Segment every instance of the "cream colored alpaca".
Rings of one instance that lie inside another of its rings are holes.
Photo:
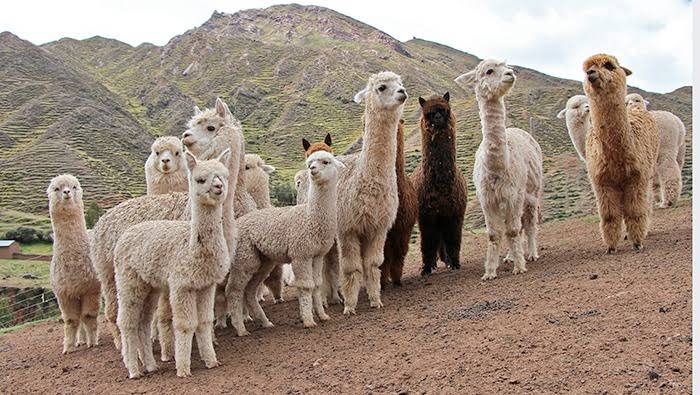
[[[584,61],[583,70],[586,74],[583,86],[590,103],[592,125],[586,140],[587,170],[596,198],[600,219],[601,232],[609,254],[615,252],[623,236],[622,225],[624,220],[628,237],[637,251],[641,250],[648,231],[651,211],[650,192],[658,154],[659,141],[658,128],[652,116],[646,111],[634,108],[626,109],[625,98],[627,90],[626,77],[631,74],[630,70],[621,66],[613,55],[599,54],[590,57]]]
[[[485,59],[475,69],[458,77],[455,81],[463,85],[474,84],[482,127],[483,139],[475,155],[475,160],[473,177],[478,199],[484,213],[489,240],[485,264],[485,273],[481,280],[488,280],[496,277],[502,237],[506,236],[514,264],[513,274],[523,273],[527,270],[522,243],[522,234],[526,235],[528,242],[528,260],[534,261],[538,259],[537,234],[537,227],[543,192],[543,160],[541,148],[531,135],[521,129],[505,127],[505,110],[504,97],[514,85],[516,78],[512,70],[503,62],[491,59]]]
[[[269,183],[269,175],[275,171],[274,167],[265,163],[265,162],[258,154],[245,154],[245,167],[246,189],[255,202],[258,209],[273,207],[270,200]]]
[[[64,333],[63,354],[70,353],[84,340],[88,348],[98,345],[97,315],[99,311],[100,295],[100,285],[91,263],[89,252],[89,241],[85,223],[82,196],[82,189],[78,180],[73,175],[63,174],[52,179],[47,189],[50,216],[54,235],[53,254],[50,266],[50,281],[52,289],[57,298],[64,323]]]
[[[114,248],[119,238],[129,227],[148,220],[190,220],[189,194],[180,192],[153,196],[145,196],[128,200],[109,210],[100,219],[94,227],[91,248],[92,261],[101,283],[102,293],[105,303],[105,317],[111,330],[116,348],[121,349],[120,341],[121,337],[116,326],[117,310],[116,289],[114,279]],[[195,113],[188,123],[189,128],[183,135],[185,144],[194,155],[203,160],[216,158],[226,149],[230,148],[232,158],[229,162],[229,194],[224,206],[225,235],[230,247],[235,243],[234,234],[235,225],[234,216],[241,216],[246,211],[238,211],[239,208],[247,208],[248,204],[235,204],[253,199],[247,193],[236,201],[241,184],[239,175],[245,170],[239,167],[243,158],[243,139],[240,124],[232,115],[224,102],[218,98],[214,109],[199,110],[195,107]],[[168,330],[169,324],[159,328],[162,352],[161,359],[168,360],[172,354],[172,346],[163,346],[163,339],[172,339],[172,333]],[[167,311],[163,311],[163,323],[169,322]],[[219,305],[218,310],[225,313],[227,307]],[[167,310],[166,303],[163,310]]]
[[[294,206],[262,209],[249,214],[238,220],[239,236],[237,255],[229,276],[226,292],[231,310],[232,323],[240,337],[249,334],[244,325],[243,314],[244,303],[248,305],[254,318],[261,322],[264,327],[272,327],[256,297],[258,287],[274,268],[286,262],[291,262],[295,278],[293,285],[299,289],[299,306],[304,327],[316,326],[313,316],[313,310],[323,322],[329,319],[322,304],[321,293],[323,258],[333,245],[337,231],[337,192],[338,168],[344,167],[330,152],[318,151],[307,157],[306,162],[311,180],[307,203]]]
[[[395,219],[398,206],[398,197],[395,164],[397,147],[396,132],[408,96],[399,76],[389,70],[370,76],[366,87],[355,95],[355,102],[365,101],[363,144],[362,149],[356,160],[351,160],[346,163],[347,169],[340,173],[338,201],[338,245],[340,254],[341,286],[344,302],[344,314],[355,314],[360,288],[364,282],[371,307],[381,308],[381,273],[379,267],[383,262],[383,250],[387,234]]]
[[[561,119],[565,118],[569,136],[581,161],[586,162],[585,143],[587,131],[590,129],[590,107],[587,99],[585,95],[575,95],[568,99],[565,108],[558,113],[557,117]]]
[[[143,374],[138,362],[140,357],[146,374],[157,370],[150,340],[150,326],[160,292],[168,293],[175,336],[175,360],[178,377],[191,376],[190,361],[193,334],[196,334],[199,353],[207,368],[219,366],[213,347],[213,309],[216,284],[222,281],[229,270],[231,262],[228,243],[224,233],[223,208],[228,190],[228,164],[231,149],[226,149],[217,160],[199,161],[187,151],[187,161],[191,207],[191,221],[146,221],[132,227],[123,233],[115,247],[114,258],[119,307],[117,320],[122,338],[122,354],[130,378],[138,378]]]
[[[653,184],[654,199],[658,207],[670,207],[676,203],[682,188],[682,180],[681,173],[685,158],[685,140],[686,130],[682,121],[675,115],[667,111],[651,111],[649,112],[656,122],[659,130],[659,148]],[[648,102],[640,94],[628,94],[625,99],[628,109],[634,108],[646,110]]]
[[[188,185],[186,167],[183,151],[182,142],[177,137],[171,136],[164,136],[155,140],[151,147],[151,152],[145,164],[145,171],[147,190],[147,195],[152,195],[163,194],[173,192],[187,192]]]

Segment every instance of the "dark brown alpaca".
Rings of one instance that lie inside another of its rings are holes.
[[[456,165],[456,119],[449,105],[449,92],[442,96],[433,96],[426,100],[420,97],[421,113],[420,121],[422,142],[422,161],[411,177],[417,193],[419,214],[418,219],[421,238],[421,247],[423,266],[422,275],[429,275],[437,266],[437,256],[452,269],[460,269],[459,257],[461,245],[462,227],[467,200],[466,181]]]
[[[408,251],[411,234],[418,215],[417,198],[415,189],[406,175],[404,169],[404,121],[400,120],[397,130],[397,146],[396,169],[398,196],[399,204],[395,221],[387,236],[384,248],[384,261],[380,267],[382,275],[381,280],[382,286],[386,285],[390,278],[395,286],[400,286],[403,271],[404,259]]]

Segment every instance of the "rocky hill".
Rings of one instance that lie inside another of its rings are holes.
[[[158,135],[181,135],[193,105],[211,106],[217,96],[224,98],[243,123],[248,152],[257,152],[280,170],[273,178],[273,191],[291,187],[292,176],[302,163],[301,137],[317,139],[330,132],[341,152],[353,146],[361,135],[360,118],[363,108],[351,101],[354,93],[363,87],[369,74],[386,69],[401,74],[410,97],[405,109],[408,167],[410,171],[419,160],[418,97],[450,91],[453,107],[458,116],[458,155],[461,168],[470,178],[474,152],[481,139],[478,112],[473,92],[462,89],[453,82],[454,77],[478,64],[478,57],[438,44],[418,39],[401,42],[372,27],[331,10],[314,6],[284,5],[229,14],[215,12],[204,24],[175,37],[162,47],[146,44],[134,47],[115,40],[98,37],[82,40],[66,38],[37,47],[7,32],[0,34],[0,223],[3,219],[2,208],[37,214],[46,214],[45,186],[53,175],[67,171],[81,178],[88,201],[95,200],[105,209],[127,198],[144,194],[143,165],[151,140]],[[554,117],[569,97],[582,91],[580,82],[552,77],[530,69],[514,66],[519,82],[506,100],[509,125],[531,130],[544,149],[546,178],[545,220],[588,214],[593,206],[592,194],[582,166],[577,160],[563,121]],[[664,109],[677,113],[691,131],[691,87],[684,87],[664,95],[629,88],[651,100],[653,109]],[[480,212],[473,204],[466,226],[481,226]],[[690,148],[684,171],[684,194],[690,194]]]

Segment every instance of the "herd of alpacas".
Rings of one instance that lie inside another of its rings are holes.
[[[408,95],[399,76],[387,70],[370,76],[365,88],[354,96],[355,103],[365,102],[363,144],[360,153],[335,157],[330,134],[315,144],[303,139],[306,168],[296,173],[297,206],[272,207],[269,194],[269,174],[276,170],[257,155],[245,154],[242,126],[220,98],[212,109],[195,109],[182,138],[158,137],[145,164],[147,195],[128,200],[107,211],[89,233],[86,229],[80,181],[68,174],[53,178],[47,190],[54,237],[54,250],[50,278],[64,321],[63,353],[98,344],[97,317],[102,296],[106,321],[131,379],[156,370],[152,342],[159,341],[162,362],[175,359],[177,377],[189,376],[193,334],[206,368],[216,367],[214,327],[225,327],[229,319],[238,336],[247,336],[246,321],[257,320],[263,328],[273,326],[259,303],[269,293],[280,303],[284,284],[297,288],[302,325],[308,328],[330,319],[325,310],[329,304],[344,303],[344,314],[355,314],[361,287],[365,287],[371,307],[382,308],[381,289],[391,283],[400,287],[404,261],[415,222],[419,226],[423,276],[436,269],[438,258],[452,269],[459,269],[463,222],[467,200],[467,182],[456,164],[456,119],[448,93],[419,100],[423,159],[411,177],[405,174],[403,110]],[[584,60],[584,95],[572,96],[557,117],[565,118],[571,140],[586,168],[597,202],[602,235],[608,253],[614,253],[626,233],[635,250],[642,250],[654,201],[661,207],[673,206],[680,194],[686,130],[677,116],[663,111],[646,111],[647,102],[638,94],[627,95],[626,77],[631,74],[614,56],[599,54]],[[475,155],[473,182],[485,218],[488,243],[482,281],[496,278],[504,240],[514,274],[527,272],[526,261],[538,260],[537,234],[543,203],[543,152],[534,137],[520,128],[507,128],[504,98],[515,84],[516,74],[504,62],[488,59],[454,81],[460,85],[474,88],[484,137]]]

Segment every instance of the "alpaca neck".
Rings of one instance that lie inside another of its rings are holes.
[[[336,219],[337,193],[337,177],[320,184],[318,184],[312,181],[308,192],[307,209],[307,215],[313,224],[317,225],[326,226],[329,222]]]
[[[400,127],[397,133],[396,138],[397,145],[396,146],[396,156],[395,165],[397,177],[402,176],[404,173],[405,164],[404,151],[404,134],[403,127]]]
[[[194,257],[198,259],[210,259],[216,256],[220,253],[219,247],[225,245],[227,240],[225,239],[222,212],[222,205],[208,206],[192,203],[192,213],[190,239],[190,248]]]
[[[600,146],[601,152],[608,161],[614,161],[625,160],[625,155],[632,152],[632,142],[626,106],[624,102],[624,91],[622,96],[617,98],[612,97],[600,97],[597,95],[592,95],[589,99],[591,110],[591,114],[592,132],[596,134],[597,142]]]
[[[485,166],[490,171],[500,172],[507,168],[509,162],[507,142],[506,138],[505,119],[506,112],[503,97],[497,99],[483,100],[479,100],[480,117],[482,126],[483,140],[486,155],[485,158]]]
[[[64,246],[69,246],[80,247],[88,245],[88,239],[84,214],[81,208],[70,209],[70,212],[63,211],[59,213],[52,212],[51,215],[54,242]]]
[[[444,130],[432,131],[432,136],[428,133],[424,132],[423,137],[423,170],[425,179],[436,180],[439,185],[452,185],[455,176],[456,166],[456,148],[454,138],[454,118]],[[427,127],[423,121],[423,128]]]
[[[396,133],[400,116],[399,111],[387,111],[385,110],[373,111],[368,104],[365,110],[365,118],[366,122],[363,137],[363,146],[359,157],[360,169],[358,169],[364,176],[373,177],[384,177],[388,172],[394,173],[394,164],[397,152]]]

